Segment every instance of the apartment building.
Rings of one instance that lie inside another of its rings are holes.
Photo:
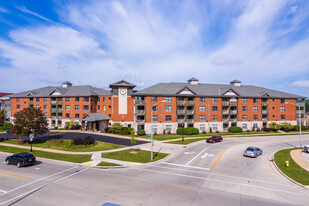
[[[298,119],[304,120],[305,108],[304,97],[287,93],[250,85],[242,85],[240,81],[235,80],[227,84],[207,84],[199,83],[197,79],[191,78],[185,83],[159,83],[139,91],[134,91],[135,85],[123,80],[109,85],[110,91],[90,86],[74,86],[69,82],[65,82],[59,87],[46,87],[19,93],[10,96],[12,105],[12,116],[27,106],[41,108],[49,123],[49,127],[64,127],[66,121],[75,120],[80,121],[84,128],[100,130],[115,122],[119,122],[125,126],[133,127],[136,131],[143,128],[147,132],[155,131],[159,133],[170,131],[174,134],[179,127],[195,127],[207,133],[212,127],[212,131],[226,131],[231,126],[239,126],[246,130],[250,130],[254,127],[261,128],[271,122],[289,122],[295,125]],[[300,118],[297,117],[300,112]]]

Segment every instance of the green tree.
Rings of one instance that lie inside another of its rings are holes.
[[[40,134],[44,134],[48,131],[47,124],[48,126],[47,121],[43,114],[41,110],[33,107],[29,107],[22,110],[21,110],[19,114],[17,112],[14,116],[14,125],[12,129],[11,133],[16,135],[19,136],[19,140],[21,140],[21,136],[28,136],[33,133],[35,137],[36,136]]]
[[[5,116],[4,110],[0,110],[0,127],[2,127],[4,123],[4,114]]]
[[[122,130],[122,125],[119,123],[114,123],[111,128],[113,128],[115,134],[120,134]]]
[[[274,122],[270,123],[269,125],[267,125],[275,131],[280,129],[282,127],[280,125]]]
[[[65,127],[69,129],[72,129],[74,125],[79,124],[79,122],[77,121],[71,120],[67,122],[65,122]]]
[[[294,127],[291,123],[285,122],[283,123],[281,123],[281,127],[284,129],[290,129],[290,130],[294,128]]]

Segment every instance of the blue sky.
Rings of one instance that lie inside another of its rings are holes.
[[[90,85],[105,88],[111,83],[124,79],[137,85],[138,90],[160,82],[185,82],[193,76],[203,83],[218,83],[226,84],[235,79],[241,80],[243,84],[260,86],[309,97],[309,1],[267,0],[238,1],[234,0],[172,1],[165,0],[125,1],[104,0],[100,1],[32,0],[16,0],[12,1],[0,0],[0,71],[1,77],[0,88],[1,92],[18,92],[50,85],[57,85],[66,80],[70,81],[75,85]]]

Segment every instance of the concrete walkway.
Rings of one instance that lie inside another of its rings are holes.
[[[299,148],[298,150],[292,150],[290,153],[291,156],[294,161],[300,166],[306,170],[309,171],[309,153],[302,152]]]

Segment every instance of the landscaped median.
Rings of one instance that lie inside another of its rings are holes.
[[[123,161],[133,162],[144,163],[152,162],[151,159],[151,153],[150,151],[135,149],[128,149],[126,150],[118,151],[116,152],[102,153],[101,157],[104,158],[113,159]],[[167,153],[163,153],[153,152],[153,161],[157,161],[169,155]]]
[[[91,155],[85,154],[70,154],[56,153],[41,151],[37,150],[33,150],[33,152],[34,156],[39,157],[51,159],[64,161],[76,163],[82,163],[86,162],[91,161]],[[1,152],[14,153],[29,152],[29,149],[13,147],[5,146],[0,145],[0,150]]]
[[[205,137],[202,137],[198,138],[194,138],[188,139],[184,139],[184,141],[181,140],[169,141],[165,143],[177,144],[180,144],[185,145],[195,142],[203,140],[205,140]]]
[[[291,148],[293,149],[289,149],[281,150],[276,153],[275,152],[274,159],[276,164],[281,171],[287,176],[297,182],[303,185],[309,185],[309,172],[298,165],[292,158],[290,154],[291,151],[296,149],[298,148]],[[286,161],[289,161],[289,165],[287,168],[286,164]]]

